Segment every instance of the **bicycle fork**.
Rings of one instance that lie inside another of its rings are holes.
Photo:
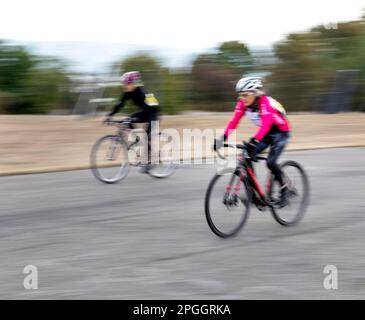
[[[229,184],[226,185],[226,187],[223,199],[223,204],[228,205],[237,205],[238,201],[239,190],[240,190],[242,182],[240,178],[237,179],[237,182],[235,182],[235,180],[236,176],[233,174],[229,183]]]

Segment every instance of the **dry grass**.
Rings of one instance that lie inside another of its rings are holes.
[[[113,128],[101,125],[101,118],[80,119],[75,117],[65,116],[0,116],[1,125],[0,130],[0,145],[2,152],[0,160],[0,174],[26,173],[46,171],[54,171],[88,167],[90,150],[94,142],[102,135],[113,132]],[[343,113],[334,115],[316,114],[298,114],[288,115],[293,131],[293,136],[287,150],[315,148],[355,146],[365,146],[365,113]],[[211,128],[224,128],[231,115],[227,113],[210,113],[208,114],[191,114],[175,116],[164,116],[161,122],[161,128],[174,128],[180,131],[185,128],[196,128],[200,129]],[[238,127],[238,139],[246,139],[254,133],[256,128],[245,118]]]

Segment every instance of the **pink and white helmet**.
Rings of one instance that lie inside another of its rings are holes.
[[[141,77],[139,71],[132,71],[124,73],[120,78],[120,82],[123,84],[121,85],[134,84],[139,84],[141,81]]]

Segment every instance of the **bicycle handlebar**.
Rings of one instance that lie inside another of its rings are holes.
[[[127,125],[131,122],[130,121],[127,117],[127,119],[119,120],[110,120],[103,122],[107,125],[117,125],[115,126]]]
[[[243,144],[223,144],[223,147],[227,147],[239,149],[243,150],[247,149],[247,142],[243,141]],[[246,158],[253,160],[251,161],[260,160],[266,160],[266,158],[264,157],[256,156],[255,159],[250,158],[252,157],[246,156]],[[216,153],[219,155],[217,156],[223,160],[227,160],[226,159],[219,151],[220,150],[216,150]]]
[[[245,141],[243,145],[241,144],[225,144],[222,146],[227,147],[228,147],[240,149],[244,149],[246,148],[245,145]]]

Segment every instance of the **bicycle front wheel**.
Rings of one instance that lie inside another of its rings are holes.
[[[233,168],[227,168],[216,174],[211,181],[208,187],[205,198],[205,213],[208,224],[211,230],[218,236],[224,238],[231,237],[237,234],[243,227],[249,215],[251,199],[251,194],[245,182],[240,179],[239,172]]]
[[[94,145],[91,152],[90,160],[92,173],[98,180],[109,184],[119,182],[127,175],[129,170],[128,153],[128,147],[124,140],[119,135],[108,135],[99,139]]]
[[[280,224],[284,226],[288,226],[293,225],[299,222],[303,216],[309,203],[309,194],[310,190],[308,178],[303,168],[295,161],[286,161],[280,165],[283,175],[284,181],[288,187],[287,204],[283,207],[276,207],[274,203],[279,201],[280,195],[279,191],[280,187],[278,182],[276,180],[272,180],[270,194],[271,199],[273,203],[273,207],[271,209],[274,219]]]

